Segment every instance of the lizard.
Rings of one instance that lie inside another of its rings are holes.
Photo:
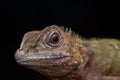
[[[120,80],[120,41],[117,39],[109,39],[105,38],[101,39],[93,38],[87,39],[80,36],[74,32],[70,29],[55,25],[50,25],[52,26],[48,26],[42,30],[40,30],[30,31],[25,34],[21,43],[20,48],[17,49],[15,54],[15,58],[16,62],[22,66],[26,67],[39,73],[43,75],[44,75],[52,80]]]

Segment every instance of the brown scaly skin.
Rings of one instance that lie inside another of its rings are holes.
[[[52,79],[53,80],[120,80],[120,56],[120,47],[117,45],[116,44],[120,43],[119,41],[115,40],[98,40],[94,39],[88,40],[81,39],[81,38],[74,34],[71,34],[71,30],[64,30],[55,25],[53,25],[48,27],[47,27],[41,31],[33,31],[26,33],[21,44],[20,48],[16,51],[15,58],[18,63],[23,66],[27,67],[40,73]],[[118,54],[118,57],[115,58],[116,55],[114,54]]]

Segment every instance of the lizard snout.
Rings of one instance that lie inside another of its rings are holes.
[[[23,58],[27,52],[26,49],[18,49],[15,54],[15,59],[17,62],[23,59]]]
[[[23,51],[18,49],[15,54],[15,60],[21,60],[23,55],[24,55]]]

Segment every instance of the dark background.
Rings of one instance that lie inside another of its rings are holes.
[[[37,0],[39,1],[31,0],[23,0],[25,1],[19,0],[14,0],[16,1],[10,0],[8,1],[6,0],[2,1],[0,1],[0,17],[1,21],[0,22],[1,42],[1,56],[0,54],[1,60],[1,68],[3,80],[37,80],[38,76],[39,75],[35,72],[20,66],[15,62],[14,58],[14,54],[16,50],[19,46],[23,36],[27,31],[36,30],[42,29],[47,26],[54,24],[58,25],[62,25],[66,27],[71,27],[73,31],[74,31],[84,37],[87,38],[95,37],[100,38],[113,38],[120,39],[119,18],[118,19],[119,13],[118,14],[119,11],[118,2],[113,1],[101,0]],[[40,75],[41,80],[47,80],[44,76]]]

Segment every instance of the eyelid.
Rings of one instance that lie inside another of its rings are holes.
[[[47,33],[46,34],[46,35],[44,39],[45,43],[44,41],[46,47],[52,48],[55,47],[59,47],[61,42],[62,42],[61,39],[61,33],[59,31],[55,31],[51,30]],[[55,44],[50,43],[50,37],[55,33],[57,33],[59,36],[59,42]]]

